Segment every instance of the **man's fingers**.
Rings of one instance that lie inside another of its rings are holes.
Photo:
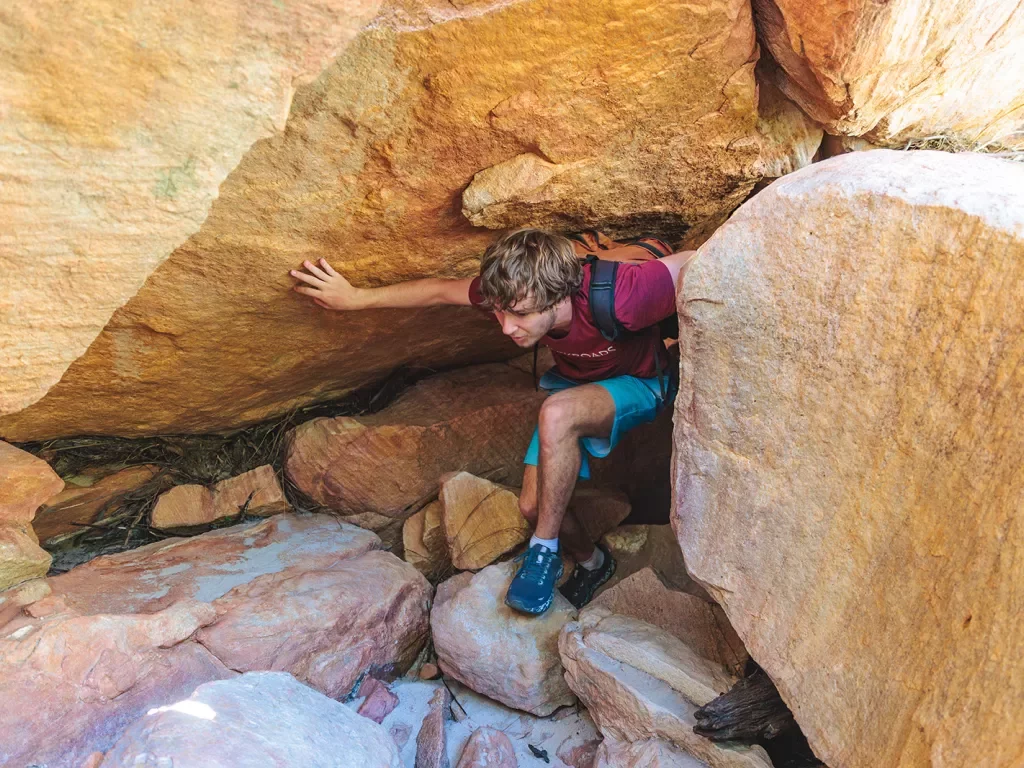
[[[332,307],[322,300],[318,298],[314,298],[313,301],[318,305],[326,309],[331,309]]]
[[[339,276],[339,275],[332,266],[328,263],[326,259],[322,258],[318,261],[322,267],[329,275],[334,276]]]
[[[329,275],[321,269],[308,260],[305,260],[303,265],[309,272],[322,280],[327,281],[329,277]]]
[[[297,270],[293,270],[289,272],[293,278],[297,279],[316,287],[322,287],[325,283],[323,279]]]
[[[315,288],[311,288],[303,286],[295,286],[294,289],[297,292],[309,296],[313,297],[316,299],[323,295],[321,291]]]

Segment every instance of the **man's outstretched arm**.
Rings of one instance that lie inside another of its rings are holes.
[[[677,293],[681,289],[682,283],[682,278],[698,253],[695,251],[681,251],[659,259],[659,262],[667,267],[671,275],[673,284]]]
[[[353,286],[324,259],[320,259],[317,265],[307,260],[303,262],[303,270],[291,270],[289,274],[300,282],[293,288],[297,292],[309,296],[320,306],[334,310],[351,310],[375,308],[406,308],[445,305],[470,306],[469,289],[472,278],[453,280],[431,278],[407,281],[375,288],[358,288]]]

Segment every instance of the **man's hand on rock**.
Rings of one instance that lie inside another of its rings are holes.
[[[317,265],[308,260],[303,262],[303,270],[291,270],[289,274],[300,282],[293,288],[297,292],[312,297],[315,303],[324,308],[335,310],[350,310],[363,308],[361,289],[355,288],[322,257]]]

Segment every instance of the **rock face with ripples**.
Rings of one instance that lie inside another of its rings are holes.
[[[678,302],[683,319],[681,384],[675,412],[674,525],[689,571],[722,606],[753,658],[769,673],[819,758],[834,766],[1014,766],[1024,751],[1024,682],[1018,661],[1024,656],[1019,607],[1024,599],[1024,433],[1020,430],[1024,372],[1024,165],[984,156],[878,150],[839,156],[785,177],[745,204],[700,250]]]
[[[9,58],[4,94],[15,96],[9,134],[0,134],[14,198],[0,209],[20,233],[10,249],[21,274],[0,297],[19,303],[22,319],[9,324],[16,365],[0,365],[0,436],[19,440],[64,434],[156,434],[227,429],[374,383],[399,366],[440,368],[508,357],[517,352],[488,317],[463,307],[331,314],[292,292],[287,272],[308,257],[325,256],[358,286],[374,286],[416,277],[472,275],[495,228],[537,224],[567,230],[589,227],[704,234],[739,204],[764,172],[762,154],[777,162],[796,133],[762,135],[758,126],[755,31],[748,0],[599,2],[595,0],[449,3],[438,0],[395,0],[353,38],[374,10],[374,0],[322,0],[280,10],[275,3],[221,3],[210,13],[117,15],[95,0],[66,20],[60,2],[50,0],[4,22],[39,49]],[[313,74],[349,41],[315,82],[299,85],[287,110],[295,76]],[[43,67],[62,43],[67,51],[59,67]]]
[[[869,0],[848,0],[839,4],[825,0],[753,0],[759,36],[779,65],[772,78],[784,92],[831,133],[865,137],[879,145],[903,147],[908,140],[947,136],[955,143],[979,144],[1000,140],[1012,146],[1024,146],[1024,111],[1024,55],[1020,43],[1024,30],[1024,14],[1018,0],[965,0],[953,3],[936,0],[896,0],[880,3]]]

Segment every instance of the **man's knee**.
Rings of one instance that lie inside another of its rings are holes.
[[[538,419],[538,430],[542,441],[549,439],[565,437],[573,434],[575,426],[573,414],[575,410],[571,401],[560,394],[550,396],[541,406]]]

